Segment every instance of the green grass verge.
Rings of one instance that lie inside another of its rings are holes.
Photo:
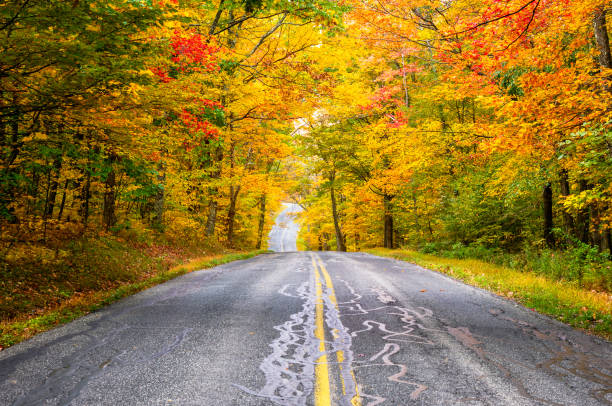
[[[558,281],[530,272],[524,272],[474,259],[458,259],[441,257],[408,250],[370,249],[365,251],[375,255],[389,257],[413,263],[451,276],[464,282],[490,291],[515,301],[529,308],[557,319],[572,326],[608,339],[612,339],[612,296],[607,292],[598,292],[581,288],[574,282]]]
[[[213,255],[194,259],[187,263],[153,275],[139,282],[126,283],[110,290],[98,291],[71,298],[57,308],[45,312],[41,315],[24,320],[4,321],[0,323],[0,350],[20,342],[31,337],[36,334],[46,331],[61,324],[66,323],[110,304],[123,298],[190,272],[202,269],[210,268],[233,261],[247,259],[268,252],[263,250],[241,253],[232,253],[224,255]]]

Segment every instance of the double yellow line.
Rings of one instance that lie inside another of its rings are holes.
[[[319,341],[319,350],[322,355],[317,360],[315,366],[315,388],[314,392],[315,402],[315,406],[329,406],[332,404],[331,395],[331,389],[328,360],[326,351],[325,338],[325,303],[323,297],[323,288],[320,273],[322,275],[329,292],[329,298],[335,308],[334,310],[338,312],[338,304],[331,278],[321,260],[313,255],[312,260],[315,276],[315,291],[316,295],[315,308],[315,336]],[[355,406],[361,406],[361,402],[354,374],[351,369],[350,373],[355,385],[356,395],[352,398],[351,403]],[[340,372],[342,372],[342,363],[345,359],[343,350],[339,350],[335,352]],[[344,380],[342,374],[340,374],[340,379],[343,395],[347,394]],[[338,332],[335,328],[331,333],[336,339],[338,336]]]

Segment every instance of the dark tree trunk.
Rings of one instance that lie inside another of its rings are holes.
[[[218,207],[218,203],[216,199],[218,194],[218,187],[214,186],[208,188],[209,198],[208,214],[205,233],[207,237],[213,237],[215,231]],[[223,150],[220,147],[210,155],[214,165],[215,161],[218,166],[211,174],[210,178],[214,180],[220,178],[222,169]]]
[[[211,199],[209,203],[208,209],[208,213],[205,233],[208,238],[214,235],[216,222],[217,210],[218,204],[214,197],[211,196]]]
[[[23,143],[20,142],[19,123],[20,114],[17,110],[12,118],[10,122],[11,134],[10,151],[9,155],[6,160],[4,169],[6,174],[8,174],[10,170],[11,165],[14,163],[20,152],[20,149]]]
[[[329,235],[326,233],[322,233],[322,250],[324,251],[328,251],[329,249],[328,243],[329,239]]]
[[[104,202],[103,209],[103,223],[107,231],[116,224],[117,219],[116,218],[115,208],[116,198],[116,174],[114,168],[112,168],[107,176],[105,184]],[[116,159],[115,156],[112,156],[109,163],[111,166]]]
[[[608,250],[610,256],[611,254],[612,256],[612,238],[611,231],[608,227],[603,233],[602,238],[602,251]]]
[[[91,191],[91,175],[89,169],[90,168],[86,168],[85,182],[82,188],[81,196],[81,200],[80,215],[82,219],[82,222],[86,229],[88,223],[89,211],[89,206]]]
[[[339,215],[337,208],[337,205],[334,186],[335,174],[332,174],[329,179],[331,183],[330,192],[331,197],[332,213],[334,224],[336,240],[336,250],[339,251],[346,252],[345,238],[342,232],[340,224]]]
[[[602,8],[596,11],[593,21],[594,32],[598,50],[599,50],[599,61],[602,67],[612,69],[612,58],[606,24],[606,10]]]
[[[601,225],[600,212],[596,206],[591,206],[590,215],[591,222],[593,226],[590,231],[590,243],[601,250],[602,240],[602,234],[600,230]]]
[[[227,244],[231,247],[233,243],[234,223],[236,211],[237,198],[240,190],[240,186],[234,186],[233,184],[229,186],[230,192],[229,194],[230,200],[228,209],[228,213],[226,229],[227,235]],[[229,178],[231,179],[234,173],[235,151],[235,144],[233,141],[230,146],[229,153],[229,162],[230,166],[229,173]],[[231,124],[228,128],[232,129]]]
[[[596,11],[593,21],[594,34],[599,54],[599,62],[601,66],[608,69],[612,69],[612,57],[606,23],[606,9],[602,7]],[[600,214],[597,212],[597,220],[600,230],[593,230],[593,242],[603,251],[608,249],[612,255],[612,248],[610,238],[610,229],[603,229],[599,221]],[[608,76],[607,90],[612,92],[612,85],[610,85],[610,81],[612,78]],[[604,213],[608,210],[604,209]]]
[[[54,167],[56,173],[50,186],[49,193],[45,210],[45,217],[48,218],[52,217],[53,215],[54,208],[57,195],[57,191],[59,184],[60,175],[62,163],[62,157],[60,156],[54,160],[53,168]]]
[[[549,182],[543,189],[543,203],[544,225],[544,238],[548,247],[552,248],[555,244],[554,236],[552,231],[553,227],[553,195],[551,185]]]
[[[49,199],[51,184],[51,176],[52,172],[50,169],[47,174],[46,185],[45,197],[42,215],[45,225],[45,233],[46,231],[47,210],[49,203]],[[42,238],[45,239],[45,236]]]
[[[64,186],[62,197],[59,210],[58,217],[58,221],[62,221],[61,220],[65,205],[67,192],[69,182],[70,181],[66,180]]]
[[[566,170],[562,169],[560,173],[560,192],[561,196],[565,197],[570,196],[571,190],[568,178],[568,174]],[[574,220],[571,214],[564,209],[562,209],[564,222],[566,231],[568,234],[575,233],[575,227]]]
[[[258,233],[258,237],[256,247],[256,249],[261,249],[262,244],[263,234],[265,224],[266,206],[266,194],[264,193],[261,198],[260,201],[260,211],[259,216]]]
[[[553,195],[551,185],[549,182],[543,189],[543,203],[544,225],[544,238],[548,247],[552,248],[555,244],[554,236],[552,231],[553,227]]]
[[[240,186],[230,186],[230,202],[228,211],[227,230],[227,241],[229,246],[232,246],[233,242],[234,226],[235,220],[237,199],[241,188]]]
[[[384,202],[384,239],[383,244],[384,248],[394,249],[393,234],[394,236],[393,228],[392,203],[393,196],[385,194],[383,204]]]

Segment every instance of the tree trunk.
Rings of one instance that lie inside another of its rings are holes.
[[[589,230],[590,238],[590,243],[594,246],[601,250],[602,240],[602,235],[600,231],[601,223],[600,211],[596,206],[592,205],[590,209],[590,217],[592,225],[591,229]]]
[[[45,197],[45,198],[42,215],[43,219],[44,229],[43,237],[43,241],[47,240],[46,239],[47,219],[47,214],[46,216],[49,200],[50,191],[51,185],[51,170],[49,170],[47,174]]]
[[[602,238],[602,252],[603,252],[608,249],[609,255],[612,255],[612,235],[610,228],[609,228],[605,230],[604,230]]]
[[[593,21],[594,31],[596,41],[599,52],[599,61],[602,67],[612,69],[612,58],[606,24],[606,10],[602,8],[596,11]]]
[[[10,153],[6,160],[4,167],[5,175],[9,173],[11,165],[14,163],[20,152],[20,149],[23,143],[24,142],[20,142],[19,123],[20,113],[17,109],[14,114],[10,122],[11,136],[10,149]],[[15,105],[17,105],[17,98],[15,95],[13,99]]]
[[[48,218],[52,217],[53,215],[54,208],[57,195],[57,191],[59,184],[60,175],[62,163],[62,157],[60,156],[55,158],[53,166],[55,170],[56,174],[51,184],[47,201],[47,205],[45,209],[45,217]]]
[[[58,216],[58,221],[61,221],[62,216],[64,209],[66,200],[67,190],[69,182],[67,178],[64,185],[63,193],[60,205]]]
[[[263,234],[265,224],[266,206],[266,194],[264,193],[261,198],[260,201],[260,211],[259,216],[258,233],[258,237],[256,247],[256,249],[261,249],[262,244]]]
[[[205,233],[208,238],[214,235],[216,222],[217,210],[218,205],[216,200],[212,196],[208,208],[208,214]]]
[[[392,204],[392,198],[394,197],[386,194],[384,196],[384,239],[383,244],[384,248],[394,249],[393,236],[393,227]]]
[[[235,221],[236,210],[237,198],[241,188],[240,186],[230,186],[230,202],[228,211],[227,230],[227,241],[229,246],[232,246],[233,242],[234,225]]]
[[[334,224],[336,240],[336,250],[339,251],[346,252],[345,238],[340,227],[339,216],[337,208],[337,204],[335,194],[334,182],[335,178],[335,173],[330,176],[331,187],[330,188],[332,211],[332,213]]]
[[[552,231],[553,227],[553,195],[551,185],[550,183],[547,183],[543,190],[543,203],[544,225],[544,238],[548,247],[553,248],[555,244],[555,239]]]
[[[115,192],[116,182],[116,174],[114,168],[113,167],[107,176],[105,184],[104,202],[103,209],[103,223],[107,231],[116,224],[115,202],[116,198]],[[113,156],[110,160],[110,165],[112,165],[116,158]]]
[[[83,186],[81,194],[81,201],[82,201],[80,209],[80,215],[82,219],[82,222],[85,228],[87,227],[89,214],[89,204],[91,192],[90,193],[91,187],[91,175],[89,169],[90,168],[86,168],[85,183]]]
[[[561,196],[566,197],[570,195],[571,191],[569,182],[568,178],[568,174],[566,170],[562,169],[560,173],[560,192]],[[568,234],[575,233],[575,227],[574,220],[571,214],[564,209],[562,209],[563,216],[565,228]]]
[[[322,250],[324,251],[328,251],[329,249],[328,243],[329,239],[329,236],[326,232],[322,233]]]

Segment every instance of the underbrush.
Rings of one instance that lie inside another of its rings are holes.
[[[83,237],[72,241],[50,243],[32,242],[13,244],[4,251],[4,257],[0,259],[0,350],[57,324],[71,320],[108,303],[187,272],[254,255],[259,252],[247,254],[225,250],[219,246],[205,241],[177,241],[152,233],[138,233],[132,230],[116,230],[115,234]]]
[[[560,281],[572,282],[584,288],[600,291],[612,292],[612,261],[609,255],[600,252],[595,248],[587,244],[574,241],[563,250],[544,249],[531,247],[527,247],[516,253],[509,253],[497,248],[491,248],[478,244],[465,245],[460,243],[451,244],[437,243],[425,244],[420,250],[421,252],[446,258],[465,259],[476,259],[521,271],[530,272]]]

